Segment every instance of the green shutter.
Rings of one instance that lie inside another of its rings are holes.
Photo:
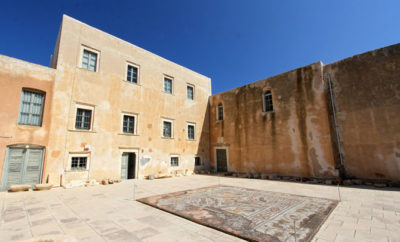
[[[23,175],[24,165],[24,157],[25,153],[23,148],[10,148],[9,150],[8,163],[8,168],[7,175],[6,179],[7,179],[6,186],[8,189],[11,185],[20,184],[21,184],[21,180]]]
[[[127,179],[128,169],[128,163],[129,155],[128,153],[124,153],[122,154],[121,163],[121,179]]]
[[[28,149],[26,156],[26,168],[25,173],[23,179],[23,184],[31,184],[31,185],[35,184],[39,184],[41,181],[42,162],[43,158],[43,149]]]

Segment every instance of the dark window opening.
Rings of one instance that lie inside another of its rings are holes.
[[[218,112],[217,116],[217,120],[223,120],[223,106],[221,102],[219,105],[218,103],[217,114]]]
[[[273,111],[273,105],[272,94],[270,90],[267,90],[264,95],[264,112],[269,112]]]
[[[129,133],[133,134],[134,133],[134,129],[135,117],[133,116],[124,115],[123,118],[123,132],[125,133]]]
[[[86,169],[87,165],[87,157],[72,157],[71,164],[71,169],[84,170]]]
[[[201,166],[201,161],[200,157],[195,157],[195,166]]]
[[[76,129],[90,130],[91,124],[91,116],[92,112],[91,110],[81,109],[78,108],[77,110],[75,126]]]
[[[179,158],[177,157],[171,157],[171,166],[179,166]]]

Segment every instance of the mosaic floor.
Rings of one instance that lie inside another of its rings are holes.
[[[203,188],[172,193],[139,199],[138,201],[185,218],[203,225],[208,226],[250,241],[295,241],[294,226],[294,220],[295,224],[297,241],[310,241],[314,235],[330,213],[337,206],[337,201],[333,200],[318,198],[293,195],[282,193],[270,192],[230,186],[212,186]]]

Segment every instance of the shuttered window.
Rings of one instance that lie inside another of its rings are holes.
[[[42,118],[44,102],[45,97],[44,93],[42,93],[30,90],[22,90],[20,109],[18,121],[18,124],[38,126],[41,126],[42,122]]]

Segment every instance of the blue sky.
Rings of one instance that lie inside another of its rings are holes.
[[[312,0],[241,0],[184,0],[180,1],[154,0],[141,1],[99,0],[71,0],[31,1],[11,0],[2,2],[0,9],[0,54],[5,55],[48,66],[50,56],[53,51],[61,19],[63,13],[141,47],[211,78],[213,93],[217,93],[318,61],[329,63],[360,53],[400,42],[400,0],[338,0],[334,1]]]

